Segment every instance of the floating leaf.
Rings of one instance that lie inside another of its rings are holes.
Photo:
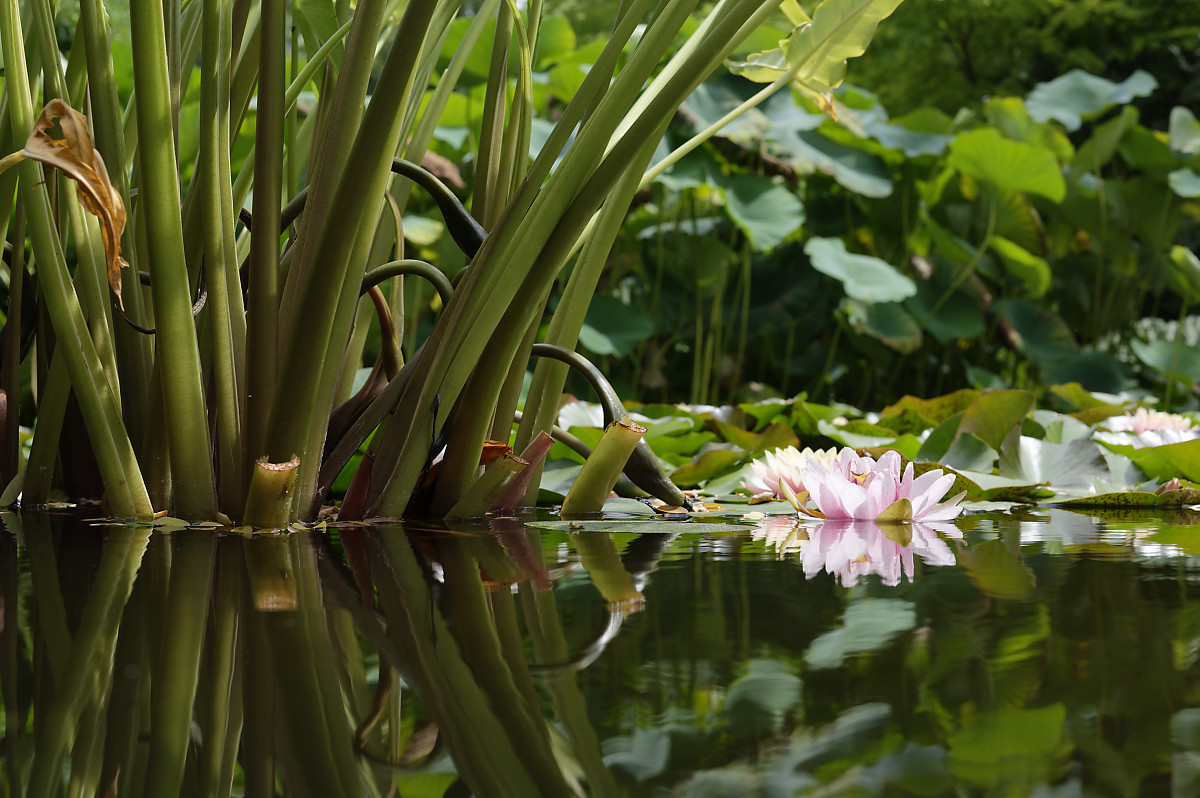
[[[1035,398],[1030,392],[1017,390],[1003,390],[983,393],[965,410],[958,429],[958,434],[973,433],[994,449],[999,450],[1005,439],[1013,429],[1018,427],[1035,405]]]
[[[671,480],[681,487],[694,487],[725,472],[745,458],[745,453],[738,449],[727,449],[712,449],[706,452],[693,462],[683,465],[676,469],[670,474]]]
[[[129,266],[120,254],[120,239],[126,223],[126,211],[119,193],[110,181],[102,156],[94,148],[85,117],[56,98],[45,105],[22,151],[23,156],[59,169],[76,182],[78,197],[84,208],[100,220],[100,228],[106,255],[108,281],[122,309],[121,286],[121,268]]]
[[[1106,448],[1127,457],[1149,477],[1164,480],[1168,480],[1177,477],[1200,483],[1200,439],[1154,447],[1136,448],[1130,445],[1103,443]]]

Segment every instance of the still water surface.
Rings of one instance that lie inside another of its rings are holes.
[[[51,515],[4,515],[0,676],[4,705],[3,774],[7,795],[34,795],[702,796],[883,795],[1091,796],[1200,794],[1200,531],[1194,512],[1104,520],[1054,510],[1036,509],[966,516],[953,528],[795,526],[787,516],[742,522],[738,515],[686,522],[614,519],[580,523],[505,520],[447,530],[382,524],[250,539],[206,530],[129,527]]]

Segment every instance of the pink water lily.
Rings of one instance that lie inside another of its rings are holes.
[[[820,518],[835,519],[916,522],[947,521],[957,516],[963,509],[959,504],[965,492],[945,501],[941,501],[954,484],[956,476],[934,469],[914,478],[914,468],[911,462],[901,470],[902,459],[896,451],[888,451],[877,460],[869,456],[860,456],[848,448],[842,450],[831,467],[826,467],[812,459],[807,460],[799,475],[808,495],[797,494],[793,503],[800,512]],[[806,499],[815,505],[815,510],[807,505]]]

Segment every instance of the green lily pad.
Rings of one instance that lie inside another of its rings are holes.
[[[693,462],[683,465],[671,472],[670,476],[673,482],[682,488],[694,487],[726,472],[746,457],[745,452],[739,449],[711,449]]]
[[[958,435],[973,433],[995,450],[999,450],[1005,439],[1013,429],[1018,427],[1035,405],[1035,398],[1030,392],[1018,390],[1003,390],[982,393],[978,396],[964,412],[958,428]]]
[[[962,389],[945,395],[928,399],[919,398],[911,395],[902,397],[898,402],[881,410],[881,418],[890,418],[909,410],[913,411],[930,422],[929,426],[940,424],[947,419],[964,411],[980,395],[979,391],[971,389]]]
[[[1129,445],[1105,443],[1101,444],[1110,450],[1127,457],[1149,477],[1162,480],[1178,477],[1194,482],[1200,482],[1200,439],[1154,447],[1135,448]]]

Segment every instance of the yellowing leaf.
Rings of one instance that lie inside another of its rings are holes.
[[[902,497],[883,510],[875,520],[878,523],[907,523],[912,521],[913,515],[913,509],[910,499]]]
[[[76,182],[79,199],[85,209],[99,219],[107,262],[108,281],[121,305],[121,268],[128,265],[120,255],[120,238],[126,222],[126,211],[119,193],[111,183],[102,157],[94,148],[85,116],[56,98],[46,104],[22,150],[22,155],[59,169]]]

